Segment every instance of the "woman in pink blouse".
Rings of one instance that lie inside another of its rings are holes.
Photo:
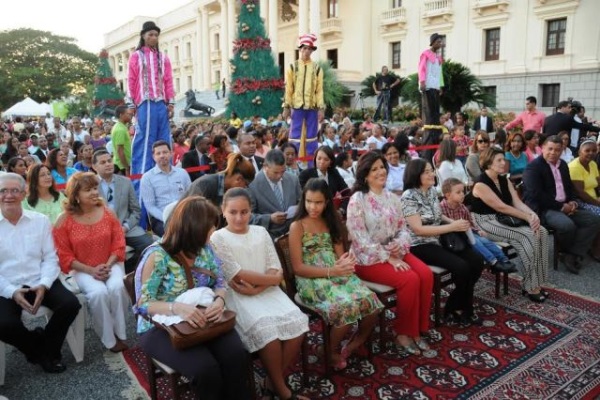
[[[395,287],[397,299],[396,319],[394,323],[397,343],[409,353],[417,355],[430,348],[421,335],[429,330],[429,318],[433,280],[432,272],[429,267],[409,252],[411,244],[410,239],[401,210],[402,209],[399,197],[385,189],[388,167],[385,159],[379,152],[368,152],[359,159],[353,193],[348,206],[347,225],[352,242],[351,249],[357,259],[356,273],[361,279]]]
[[[123,283],[124,272],[125,240],[123,229],[119,221],[104,204],[98,193],[99,180],[96,175],[90,172],[78,172],[69,179],[66,189],[67,199],[64,206],[65,211],[56,221],[53,234],[61,269],[66,273],[73,271],[74,278],[88,302],[95,332],[101,339],[104,346],[113,352],[119,352],[127,349],[126,341],[126,315],[128,314],[129,302]]]

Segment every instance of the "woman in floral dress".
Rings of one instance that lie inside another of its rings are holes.
[[[290,228],[290,256],[295,275],[298,293],[305,304],[320,314],[328,324],[332,325],[331,334],[332,361],[336,370],[346,368],[346,358],[366,341],[377,321],[378,315],[383,306],[375,294],[368,289],[353,272],[357,259],[350,253],[344,252],[343,245],[344,229],[334,208],[330,192],[326,182],[319,178],[311,178],[305,186],[295,219]],[[339,347],[354,322],[360,322],[357,332],[344,348]]]

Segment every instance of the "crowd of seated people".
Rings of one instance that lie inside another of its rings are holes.
[[[51,291],[58,272],[72,275],[88,302],[95,330],[105,348],[117,352],[126,349],[125,322],[130,313],[122,279],[125,273],[136,269],[137,314],[175,314],[199,327],[219,316],[225,306],[238,312],[237,329],[213,342],[176,353],[165,334],[140,317],[138,325],[139,340],[145,352],[190,377],[202,394],[210,387],[219,398],[246,398],[244,382],[247,352],[257,352],[268,372],[267,390],[282,398],[303,398],[286,387],[285,371],[296,356],[308,326],[306,318],[279,288],[282,271],[271,241],[289,232],[292,265],[299,297],[331,326],[331,353],[326,356],[337,371],[346,368],[349,356],[362,350],[384,305],[363,281],[392,286],[397,298],[393,328],[396,343],[405,353],[417,356],[433,347],[428,341],[433,275],[430,265],[448,269],[455,285],[445,305],[445,320],[448,324],[480,325],[484,318],[478,314],[473,292],[486,264],[495,272],[515,272],[515,268],[495,246],[494,241],[507,242],[515,248],[522,266],[522,294],[538,304],[548,299],[548,227],[557,235],[563,264],[575,275],[590,261],[600,261],[600,203],[596,137],[586,134],[574,149],[569,130],[545,137],[536,126],[537,111],[528,109],[527,115],[506,126],[509,140],[491,140],[487,130],[470,131],[461,112],[440,147],[436,168],[408,146],[419,143],[419,124],[403,129],[388,129],[372,121],[353,125],[347,118],[324,125],[321,145],[311,159],[297,160],[298,150],[288,142],[285,121],[269,127],[261,117],[237,127],[207,121],[173,128],[173,143],[155,142],[152,149],[155,166],[140,178],[140,203],[128,175],[131,145],[117,135],[127,134],[131,115],[120,109],[113,130],[119,144],[74,117],[71,126],[38,121],[37,134],[2,135],[3,153],[9,179],[0,178],[1,232],[17,213],[46,220],[54,240],[53,248],[43,250],[57,252],[51,274],[41,271],[43,289],[33,280],[28,291],[11,288],[10,260],[0,262],[0,294],[15,307],[26,307],[22,299],[37,298],[37,291]],[[174,300],[187,289],[185,270],[187,264],[213,271],[214,277],[194,277],[194,286],[211,288],[215,301],[202,313]],[[50,372],[65,370],[55,347],[41,351],[7,336],[0,339],[15,345],[31,360]],[[455,254],[442,245],[440,234],[475,231],[475,245]],[[497,219],[500,213],[522,222],[511,227]],[[124,265],[126,244],[134,249],[134,261]],[[64,339],[63,331],[51,332],[56,343]],[[466,191],[471,198],[468,209],[462,205]],[[148,211],[148,221],[142,221],[141,205]],[[0,322],[16,326],[15,316]],[[16,197],[21,211],[13,210]],[[157,243],[149,233],[163,238]],[[441,202],[438,186],[446,198]],[[511,131],[520,124],[524,130]]]

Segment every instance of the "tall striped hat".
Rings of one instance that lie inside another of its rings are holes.
[[[302,35],[299,38],[299,43],[298,48],[303,48],[301,47],[306,46],[312,48],[312,50],[316,50],[317,48],[314,43],[315,43],[317,39],[316,35],[309,33]]]

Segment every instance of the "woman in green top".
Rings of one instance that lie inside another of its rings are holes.
[[[23,208],[27,210],[37,211],[49,217],[52,224],[54,224],[56,220],[63,210],[62,204],[65,199],[64,195],[56,190],[53,177],[50,170],[46,165],[40,164],[36,164],[29,169],[28,176],[28,195],[23,201]]]

